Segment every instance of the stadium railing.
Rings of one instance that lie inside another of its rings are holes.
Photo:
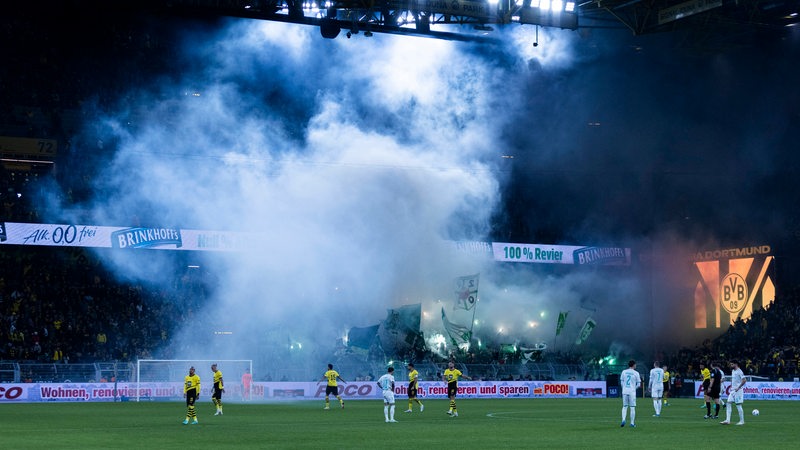
[[[71,363],[42,363],[6,361],[0,363],[0,382],[17,383],[29,381],[34,382],[72,382],[76,383],[97,382],[104,380],[110,381],[116,379],[120,381],[127,380],[132,380],[135,373],[132,363],[121,362]]]
[[[44,363],[9,361],[0,361],[0,382],[8,383],[33,382],[98,382],[102,380],[135,381],[136,369],[134,363],[122,362],[66,363]],[[563,381],[572,379],[583,380],[587,373],[587,367],[579,364],[528,363],[526,364],[457,364],[460,370],[476,380],[548,380]],[[261,370],[255,366],[256,381],[319,381],[326,367],[316,366],[295,366]],[[334,359],[335,368],[346,381],[354,381],[377,380],[386,370],[385,363],[377,362],[349,363],[337,364]],[[436,363],[425,361],[414,365],[420,374],[420,381],[438,381],[446,367],[446,363]],[[403,381],[408,379],[408,371],[404,363],[395,364],[395,378]]]

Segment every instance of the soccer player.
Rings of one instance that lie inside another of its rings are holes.
[[[384,403],[384,410],[385,422],[390,423],[398,422],[394,419],[395,407],[395,396],[394,394],[395,380],[393,375],[394,369],[393,367],[388,367],[387,372],[378,379],[377,384],[382,391]]]
[[[463,378],[468,380],[472,380],[472,378],[463,374],[460,370],[456,369],[453,361],[448,362],[448,367],[443,374],[443,381],[447,382],[447,386],[449,401],[449,411],[446,413],[452,417],[458,417],[458,414],[455,400],[457,395],[458,383],[459,378]]]
[[[213,374],[213,382],[212,401],[216,407],[216,411],[214,415],[223,415],[222,408],[222,393],[224,392],[223,379],[222,372],[218,368],[216,363],[211,365],[211,369]]]
[[[622,389],[622,396],[623,402],[621,427],[625,426],[628,409],[630,406],[630,426],[635,428],[635,408],[636,404],[637,390],[641,384],[641,377],[636,368],[636,362],[630,359],[627,369],[623,370],[620,376],[620,381]]]
[[[250,400],[251,389],[252,379],[252,374],[250,373],[250,369],[246,369],[245,373],[242,376],[242,383],[243,387],[242,394],[242,400]]]
[[[404,412],[408,413],[412,413],[412,405],[414,401],[420,406],[420,412],[424,411],[424,406],[421,401],[417,398],[418,392],[418,381],[419,373],[415,368],[413,363],[408,363],[407,367],[408,371],[409,382],[408,387],[408,409]]]
[[[333,365],[328,363],[328,369],[323,376],[322,381],[327,381],[325,396],[325,410],[330,410],[329,396],[332,395],[336,397],[339,401],[341,408],[344,409],[344,403],[342,398],[338,392],[338,385],[337,380],[340,380],[341,382],[346,384],[345,380],[342,379],[337,371],[333,369]]]
[[[722,371],[718,362],[712,362],[711,366],[712,368],[710,377],[710,381],[708,395],[710,397],[711,401],[715,403],[715,411],[713,417],[714,419],[718,418],[719,411],[721,402],[720,398],[722,383],[725,374]],[[707,410],[707,416],[710,415],[710,404]]]
[[[655,411],[654,417],[660,417],[662,407],[663,385],[663,377],[664,371],[660,366],[660,362],[655,361],[649,375],[649,387]]]
[[[187,414],[183,424],[189,424],[191,418],[191,424],[198,424],[195,408],[195,402],[199,396],[200,388],[200,377],[195,373],[195,369],[192,365],[189,370],[189,374],[184,378],[184,397],[186,398]]]
[[[746,383],[746,380],[742,371],[739,366],[738,361],[734,360],[729,363],[732,370],[731,375],[731,391],[728,397],[727,404],[731,403],[735,404],[740,419],[737,425],[744,425],[743,400],[743,388]],[[730,424],[731,417],[733,408],[727,408],[726,413],[726,420],[719,423],[726,425]]]
[[[702,377],[702,386],[704,397],[704,404],[700,406],[707,408],[707,413],[704,417],[706,420],[712,417],[710,413],[710,404],[711,400],[708,394],[711,378],[711,372],[707,366],[703,363],[699,364],[700,369],[700,373]]]
[[[664,371],[663,386],[663,405],[669,406],[668,400],[670,391],[670,378],[671,374],[668,370],[668,366],[666,364],[662,366]]]

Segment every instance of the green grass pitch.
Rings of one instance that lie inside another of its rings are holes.
[[[553,448],[665,448],[784,448],[795,445],[800,434],[797,427],[799,405],[792,401],[745,401],[746,426],[724,426],[717,420],[705,420],[700,399],[675,399],[663,408],[662,417],[654,418],[651,399],[638,399],[636,428],[620,427],[621,399],[458,399],[459,417],[453,419],[444,412],[449,408],[446,400],[425,401],[425,412],[404,413],[408,401],[403,398],[397,405],[396,424],[384,423],[382,400],[346,401],[344,410],[334,400],[331,411],[324,411],[322,401],[262,404],[226,403],[223,416],[213,416],[214,408],[208,400],[198,403],[199,425],[182,425],[186,405],[176,402],[64,403],[0,404],[0,445],[5,449],[107,449],[122,448],[167,449],[331,448],[353,449],[404,448],[478,449]],[[762,412],[757,418],[750,414],[755,407]],[[739,420],[734,409],[732,421]]]

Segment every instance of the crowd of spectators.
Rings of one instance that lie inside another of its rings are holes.
[[[79,110],[82,104],[91,99],[103,104],[117,100],[120,85],[135,86],[144,81],[141,77],[151,73],[157,74],[163,67],[168,66],[172,56],[168,53],[173,47],[162,41],[170,37],[170,27],[163,27],[157,15],[144,15],[102,7],[100,2],[92,11],[79,13],[66,1],[61,5],[54,3],[45,8],[17,4],[0,17],[0,40],[11,45],[2,46],[0,52],[3,62],[0,66],[0,104],[13,106],[0,110],[0,122],[7,126],[18,126],[39,138],[55,138],[70,130],[59,129],[64,113]],[[141,70],[142,64],[147,64],[148,71]]]
[[[775,302],[765,308],[754,310],[749,320],[745,321],[740,319],[730,326],[724,334],[712,340],[708,339],[696,346],[682,348],[667,358],[667,362],[681,374],[688,378],[698,379],[700,370],[699,364],[703,362],[708,367],[712,361],[726,362],[732,359],[738,359],[745,374],[776,380],[792,380],[800,376],[798,365],[800,355],[800,289],[794,288],[778,294]]]
[[[105,268],[96,250],[5,245],[0,253],[0,360],[52,363],[111,361],[134,361],[141,358],[176,358],[174,347],[168,345],[170,338],[202,309],[206,298],[203,283],[177,270],[171,287],[154,289],[137,282],[124,282],[117,279]],[[773,304],[754,310],[749,321],[738,320],[720,336],[660,357],[677,379],[696,379],[699,375],[699,364],[739,359],[746,374],[774,380],[790,380],[800,376],[798,368],[800,333],[800,288],[781,291]],[[504,353],[496,349],[483,348],[458,357],[460,362],[466,364],[522,367],[520,355]],[[574,353],[545,352],[530,361],[569,364],[594,359]],[[593,372],[590,364],[582,379],[603,379],[603,374]],[[441,360],[431,351],[426,360],[436,362]],[[523,379],[530,371],[521,370],[514,379]]]
[[[173,289],[152,290],[135,283],[123,283],[115,280],[92,254],[82,249],[4,246],[0,258],[0,360],[8,360],[47,363],[86,363],[98,361],[133,361],[139,358],[152,358],[157,351],[158,357],[171,358],[170,347],[164,345],[177,327],[182,326],[199,307],[204,297],[192,277],[177,274]]]
[[[85,249],[15,248],[7,245],[0,254],[0,359],[56,363],[107,360],[127,361],[150,357],[170,358],[169,346],[162,345],[202,303],[203,298],[194,281],[178,273],[172,290],[152,290],[140,284],[120,282],[104,269],[96,255]],[[7,44],[0,48],[0,136],[56,139],[59,148],[58,177],[71,177],[59,179],[69,197],[66,202],[81,200],[80,191],[92,173],[84,172],[70,159],[71,141],[86,113],[85,102],[92,101],[101,109],[111,101],[121,101],[116,85],[134,86],[141,82],[143,61],[155,73],[169,65],[171,43],[164,42],[168,34],[153,32],[158,23],[130,25],[137,17],[106,21],[92,18],[64,21],[57,10],[48,12],[33,10],[0,18],[0,39]],[[739,358],[746,373],[778,380],[797,377],[800,335],[800,290],[782,292],[771,307],[756,310],[750,320],[736,322],[720,337],[666,356],[664,360],[674,371],[690,378],[698,376],[698,363]],[[27,201],[48,174],[32,169],[0,169],[0,199],[3,221],[39,222],[39,209]],[[463,362],[473,364],[520,362],[500,350],[483,348],[466,355]],[[579,354],[549,355],[568,365],[589,359]],[[75,30],[93,29],[92,38]]]
[[[125,10],[123,6],[114,7],[114,2],[83,2],[91,11],[77,11],[74,2],[49,2],[45,7],[36,2],[14,2],[0,17],[0,99],[0,136],[11,138],[29,138],[55,141],[54,165],[46,164],[4,163],[0,193],[3,217],[5,221],[36,222],[37,210],[26,205],[30,188],[45,172],[55,176],[62,188],[64,204],[68,207],[85,199],[90,181],[96,174],[87,162],[89,158],[98,158],[108,143],[99,138],[83,135],[84,127],[109,111],[124,108],[130,97],[120,88],[146,85],[149,79],[164,76],[170,69],[176,47],[171,27],[162,22],[166,19],[158,15]]]

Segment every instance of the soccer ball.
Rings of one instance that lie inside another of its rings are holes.
[[[752,411],[752,415],[754,416],[758,416],[760,413],[761,412],[757,409],[753,409]]]

